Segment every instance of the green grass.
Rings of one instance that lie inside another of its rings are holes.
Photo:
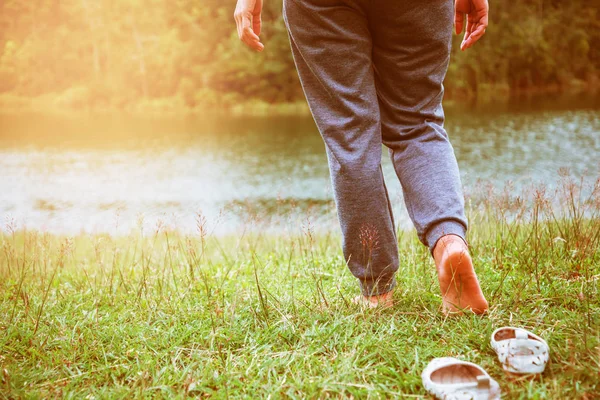
[[[185,235],[159,228],[152,232],[137,231],[126,237],[80,235],[70,238],[17,230],[10,221],[0,238],[0,398],[129,398],[133,397],[296,398],[362,398],[427,397],[419,375],[431,358],[450,355],[481,364],[500,384],[505,398],[595,399],[600,397],[600,306],[598,280],[600,276],[600,180],[586,199],[570,178],[564,177],[560,209],[553,211],[542,187],[516,197],[502,193],[469,198],[470,242],[476,267],[491,307],[489,315],[445,318],[440,312],[440,298],[432,259],[411,231],[400,234],[400,267],[394,308],[387,310],[360,310],[348,302],[358,289],[342,260],[339,235],[313,232],[306,224],[272,237],[252,228],[239,236],[213,237],[200,217],[196,235]],[[524,326],[548,340],[552,358],[544,374],[534,379],[505,375],[488,342],[491,332],[502,325]]]

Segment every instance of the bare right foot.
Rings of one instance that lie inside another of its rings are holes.
[[[438,273],[439,282],[442,295],[443,309],[444,313],[459,313],[465,310],[469,310],[477,314],[482,314],[486,312],[488,308],[488,303],[481,290],[466,243],[458,235],[448,234],[439,239],[434,249],[434,257]]]
[[[393,291],[390,291],[381,295],[371,296],[366,296],[360,295],[352,299],[352,302],[355,304],[370,308],[388,308],[393,306]]]

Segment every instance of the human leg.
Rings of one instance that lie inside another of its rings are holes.
[[[466,233],[468,225],[464,210],[464,201],[461,182],[455,154],[444,127],[444,114],[442,106],[443,82],[449,62],[451,45],[453,6],[451,1],[411,0],[396,2],[373,0],[369,12],[369,26],[372,31],[374,75],[380,109],[383,143],[389,148],[394,167],[402,186],[407,209],[422,243],[428,247],[436,263],[445,309],[452,311],[462,308],[470,308],[477,312],[485,311],[487,304],[479,286],[467,248]]]
[[[284,17],[288,31],[294,59],[307,100],[326,147],[335,199],[343,238],[343,253],[350,270],[360,283],[363,295],[368,296],[382,295],[391,291],[395,284],[394,275],[398,267],[398,250],[391,208],[381,169],[381,150],[382,144],[379,109],[373,76],[371,53],[372,45],[363,2],[336,0],[319,1],[301,0],[284,0]]]

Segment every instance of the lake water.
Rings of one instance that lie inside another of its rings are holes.
[[[196,230],[199,211],[206,217],[209,230],[220,233],[243,229],[287,229],[310,224],[319,228],[337,228],[324,147],[311,117],[234,117],[150,118],[15,116],[0,116],[0,214],[6,222],[54,233],[75,234],[82,232],[127,233],[142,223],[147,233],[160,225],[192,233]],[[473,107],[447,107],[446,126],[457,156],[466,193],[472,193],[483,181],[501,189],[510,180],[518,187],[533,182],[555,185],[558,181],[558,168],[567,167],[574,175],[600,176],[600,97],[589,96],[553,97],[515,101],[508,104]],[[398,224],[403,229],[411,226],[404,208],[399,184],[385,151],[383,165]]]

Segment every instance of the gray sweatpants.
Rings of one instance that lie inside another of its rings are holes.
[[[453,0],[284,0],[283,12],[298,73],[311,111],[325,143],[338,214],[343,236],[343,252],[351,272],[359,281],[364,295],[385,294],[395,286],[394,276],[399,264],[397,239],[391,207],[381,168],[382,144],[387,147],[402,187],[406,206],[419,238],[432,251],[438,239],[445,234],[455,234],[465,239],[467,227],[461,182],[454,150],[443,127],[444,117],[442,106],[443,88],[442,83],[448,67],[453,21]]]

